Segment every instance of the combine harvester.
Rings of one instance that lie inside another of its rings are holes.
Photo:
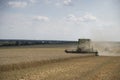
[[[66,48],[65,52],[68,53],[72,53],[83,54],[87,54],[85,53],[90,54],[95,54],[95,56],[98,56],[98,51],[93,49],[93,47],[90,39],[78,39],[78,42],[77,49],[73,50],[67,50]]]

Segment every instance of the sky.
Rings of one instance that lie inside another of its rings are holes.
[[[76,40],[80,38],[89,38],[95,41],[120,41],[120,0],[0,0],[0,39],[16,39],[45,40]]]

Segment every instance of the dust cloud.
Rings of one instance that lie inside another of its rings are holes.
[[[96,49],[98,52],[99,56],[120,56],[120,42],[93,42],[93,46],[95,50]]]

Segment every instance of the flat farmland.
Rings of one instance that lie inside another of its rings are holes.
[[[0,80],[120,80],[120,57],[106,57],[100,56],[102,57],[90,56],[85,56],[83,57],[67,59],[62,61],[52,62],[48,64],[45,64],[41,66],[38,66],[24,69],[8,71],[4,71],[0,72]]]
[[[120,80],[120,56],[95,56],[92,54],[84,54],[86,55],[80,54],[67,54],[63,51],[67,48],[74,48],[72,47],[67,47],[69,46],[63,47],[58,46],[56,47],[37,47],[33,46],[35,47],[22,47],[4,48],[0,48],[0,80]],[[105,51],[106,53],[109,50],[109,53],[111,49],[109,49],[107,51],[105,46]],[[119,52],[119,50],[118,51],[117,49],[117,55]],[[118,47],[117,45],[118,49],[119,49],[119,45]],[[104,51],[103,49],[102,53]]]
[[[6,64],[5,65],[7,64],[11,64],[24,62],[37,61],[46,60],[57,59],[69,57],[78,56],[80,55],[72,54],[67,54],[63,51],[66,49],[62,48],[13,48],[11,49],[0,49],[0,65]]]

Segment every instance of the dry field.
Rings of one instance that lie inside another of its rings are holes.
[[[46,47],[41,48],[37,47],[30,47],[22,48],[16,47],[14,48],[1,48],[0,51],[0,80],[120,80],[120,56],[97,56],[91,55],[85,54],[87,55],[77,54],[66,54],[64,53],[64,49],[68,47]],[[97,45],[95,44],[98,49],[105,53],[107,52],[108,53],[113,51],[113,49],[117,51],[116,55],[120,53],[120,47],[115,45],[114,44],[115,49],[110,46],[111,49],[107,46],[102,47],[102,43],[101,45]],[[105,48],[107,47],[108,49]]]
[[[0,73],[0,80],[120,80],[120,57],[103,57],[87,56],[83,56],[85,57],[73,58],[64,60],[55,62],[50,62],[52,63],[41,65],[43,66],[38,66],[24,69],[18,70],[8,71],[4,71]]]

